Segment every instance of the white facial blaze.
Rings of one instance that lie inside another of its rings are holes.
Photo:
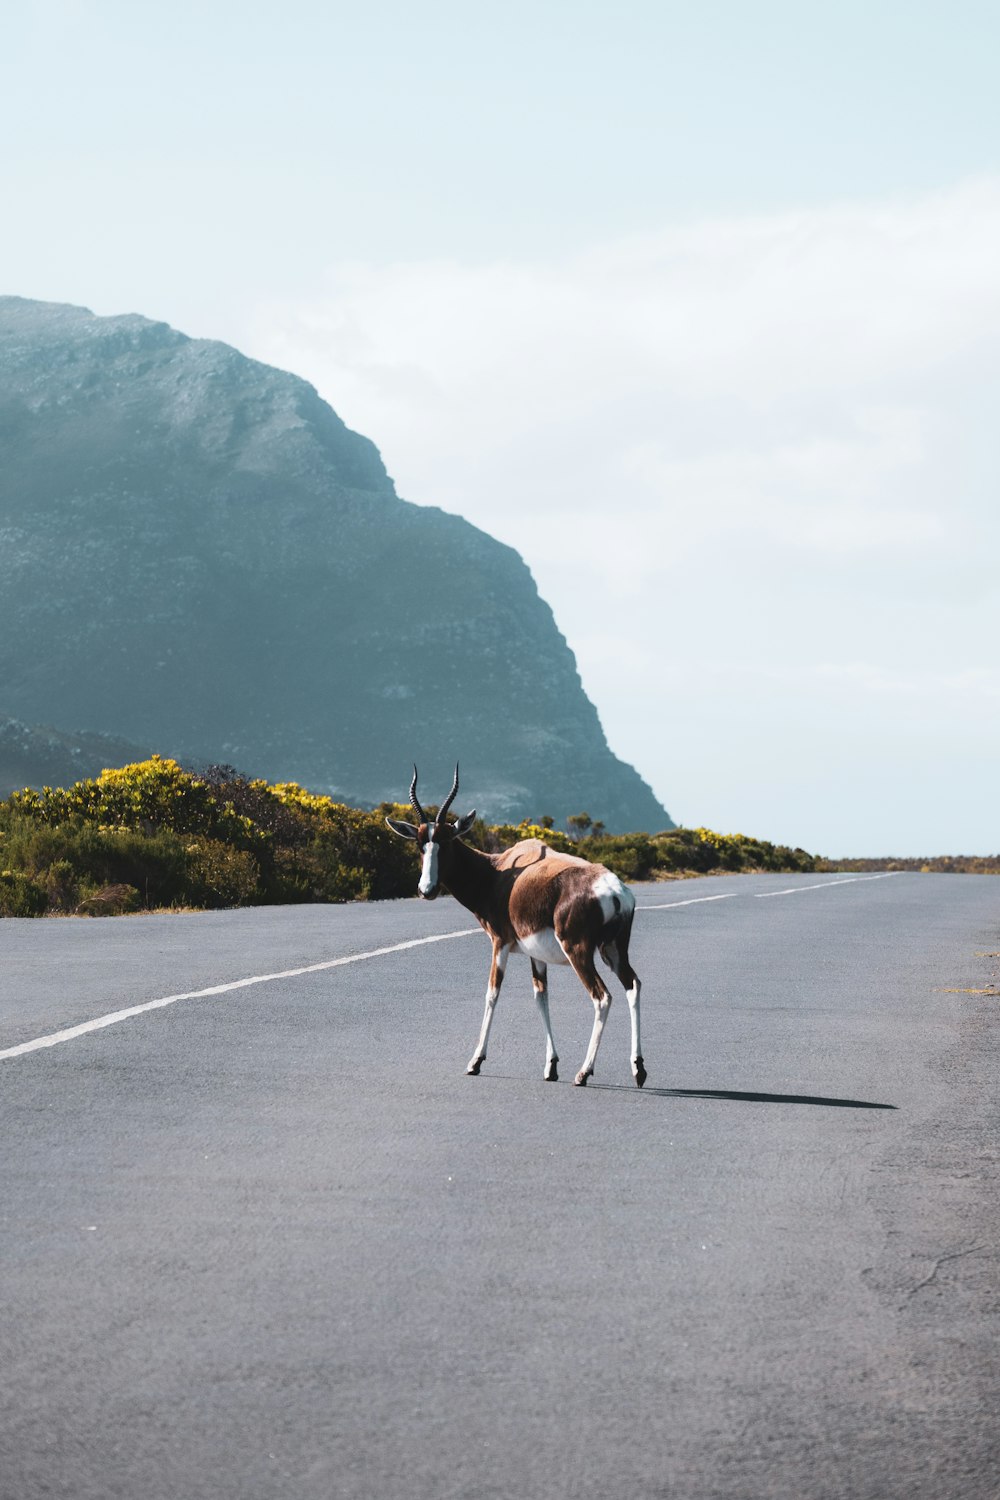
[[[418,885],[419,892],[425,896],[436,889],[438,882],[438,870],[439,846],[437,842],[429,839],[424,848],[421,876]]]

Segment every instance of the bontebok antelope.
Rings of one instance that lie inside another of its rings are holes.
[[[635,906],[631,892],[606,867],[556,851],[537,839],[527,839],[496,855],[482,853],[462,841],[476,818],[475,810],[448,824],[446,816],[459,788],[457,764],[453,785],[432,824],[417,799],[417,770],[415,765],[409,799],[418,820],[417,825],[388,817],[388,825],[396,834],[416,842],[423,858],[418,890],[423,899],[435,899],[443,887],[474,914],[492,940],[493,952],[481,1034],[466,1072],[477,1076],[486,1057],[491,1025],[509,954],[520,951],[530,957],[534,991],[546,1034],[545,1080],[556,1081],[558,1059],[551,1028],[547,982],[548,964],[571,965],[594,1002],[595,1018],[587,1054],[574,1082],[584,1086],[592,1073],[612,998],[594,964],[597,950],[625,987],[631,1016],[631,1069],[639,1088],[647,1080],[640,1045],[640,982],[629,961],[628,948]]]

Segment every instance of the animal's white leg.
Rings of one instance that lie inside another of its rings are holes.
[[[573,1081],[578,1086],[583,1086],[592,1074],[601,1038],[611,1003],[610,993],[597,971],[594,962],[594,952],[582,942],[572,946],[563,941],[563,946],[575,971],[593,1000],[595,1008],[595,1019],[588,1049],[583,1065]]]
[[[641,983],[633,971],[631,986],[627,990],[627,999],[629,1007],[631,1024],[631,1067],[637,1087],[643,1088],[647,1075],[643,1063],[640,1034],[640,1001]]]
[[[611,1003],[611,996],[605,991],[604,996],[594,996],[595,1016],[594,1024],[586,1057],[583,1064],[574,1081],[577,1086],[585,1085],[588,1079],[592,1074],[603,1031]]]
[[[627,933],[623,942],[621,938],[601,949],[602,956],[622,982],[625,989],[630,1012],[631,1030],[631,1069],[638,1088],[643,1088],[647,1076],[642,1057],[640,1034],[640,1000],[641,984],[630,963],[627,950]]]
[[[502,984],[507,960],[511,948],[494,941],[494,947],[482,1026],[476,1049],[467,1067],[467,1075],[478,1075],[482,1063],[486,1057],[486,1050],[495,1008]]]
[[[536,999],[546,1033],[546,1060],[543,1076],[546,1081],[558,1081],[557,1063],[558,1059],[551,1027],[547,981],[547,965],[533,959],[531,964],[533,984]]]

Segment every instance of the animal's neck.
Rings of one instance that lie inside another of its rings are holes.
[[[489,899],[497,877],[497,872],[490,856],[467,845],[457,838],[442,848],[442,854],[440,880],[453,897],[478,917],[482,917],[489,903]]]

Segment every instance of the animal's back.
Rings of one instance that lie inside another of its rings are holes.
[[[549,878],[562,866],[569,865],[595,869],[604,869],[577,856],[565,854],[534,838],[520,841],[493,858],[496,869],[520,871],[543,866]]]
[[[631,916],[635,899],[618,877],[602,865],[552,849],[537,839],[528,839],[506,850],[496,861],[498,868],[510,871],[513,878],[509,906],[510,919],[516,932],[521,935],[561,926],[560,909],[573,909],[582,917],[586,899],[581,906],[580,897],[589,898],[600,905],[605,922],[615,922],[619,916]]]

